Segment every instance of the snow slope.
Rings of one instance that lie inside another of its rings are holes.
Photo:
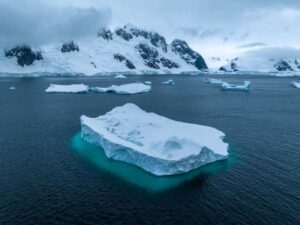
[[[123,106],[114,108],[113,110],[102,116],[95,118],[90,118],[86,116],[81,116],[81,135],[84,140],[102,147],[109,158],[133,164],[155,175],[170,175],[184,173],[209,163],[226,158],[228,154],[228,144],[224,143],[222,139],[226,135],[214,128],[193,124],[178,122],[158,115],[153,113],[147,113],[134,104],[126,104]]]
[[[164,38],[156,33],[143,30],[127,24],[125,27],[116,29],[114,32],[102,28],[95,37],[80,40],[76,40],[69,42],[59,42],[36,49],[31,48],[27,49],[22,49],[23,46],[18,46],[14,49],[0,49],[0,73],[14,73],[18,74],[29,73],[57,73],[61,74],[68,73],[89,75],[117,73],[121,72],[134,74],[155,73],[178,73],[190,71],[199,71],[199,65],[196,69],[195,62],[202,62],[201,68],[206,69],[206,64],[201,61],[202,57],[187,46],[177,45],[183,43],[177,42],[171,44],[167,44]]]

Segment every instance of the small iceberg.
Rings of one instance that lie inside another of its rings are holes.
[[[230,84],[226,82],[223,82],[222,85],[222,90],[226,90],[239,91],[250,91],[250,86],[251,82],[249,81],[245,81],[243,85],[236,85]]]
[[[81,137],[83,140],[96,145],[102,147],[107,157],[115,160],[129,163],[139,167],[157,176],[180,174],[185,173],[203,166],[210,163],[227,158],[228,154],[228,144],[223,141],[225,134],[215,128],[194,124],[185,123],[172,120],[153,113],[149,113],[144,111],[134,104],[129,103],[123,106],[117,107],[104,115],[94,118],[90,118],[86,116],[81,116]]]
[[[144,84],[148,85],[152,85],[152,82],[150,81],[145,81]]]
[[[15,90],[17,88],[13,87],[10,87],[9,90]]]
[[[116,76],[113,78],[120,79],[124,79],[128,78],[124,75],[121,74]]]
[[[92,87],[91,86],[90,91],[103,93],[104,92],[114,93],[121,94],[136,94],[150,92],[151,90],[151,85],[147,85],[143,83],[128,83],[130,84],[117,85],[113,85],[109,87]]]
[[[175,81],[171,79],[170,80],[162,82],[162,84],[171,85],[175,85]]]
[[[220,79],[208,78],[207,78],[203,79],[204,84],[205,83],[216,84],[221,84],[224,82]]]
[[[293,87],[298,88],[300,88],[300,82],[293,81],[292,83],[291,83]]]
[[[50,93],[85,93],[89,91],[89,87],[83,84],[76,84],[66,85],[50,84],[50,85],[45,91],[45,92]]]

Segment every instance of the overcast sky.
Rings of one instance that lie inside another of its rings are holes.
[[[37,39],[32,37],[34,28],[34,35],[43,42],[56,38],[65,39],[71,36],[81,37],[92,34],[97,27],[106,25],[112,27],[121,26],[128,22],[147,29],[155,30],[166,36],[168,41],[177,38],[186,39],[197,51],[212,55],[233,55],[252,48],[266,46],[296,47],[300,46],[300,31],[299,27],[300,15],[300,0],[294,0],[63,0],[0,0],[0,42],[13,35],[16,40],[22,36],[25,40]],[[49,29],[53,30],[50,34]]]

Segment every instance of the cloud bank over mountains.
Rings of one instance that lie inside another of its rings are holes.
[[[97,30],[103,26],[107,26],[111,18],[110,10],[106,8],[101,9],[90,6],[85,8],[74,5],[48,4],[47,1],[27,0],[0,0],[0,47],[6,47],[25,43],[30,45],[37,46],[59,40],[68,41],[77,38],[83,38],[92,35],[96,35]]]

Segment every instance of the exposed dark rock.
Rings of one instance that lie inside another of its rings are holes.
[[[160,60],[160,61],[164,67],[166,67],[170,69],[175,68],[179,68],[179,65],[176,63],[166,58],[162,57]]]
[[[219,71],[228,72],[228,70],[223,66],[219,68]]]
[[[131,40],[133,38],[132,34],[128,32],[124,29],[122,28],[120,28],[116,30],[115,33],[122,38],[127,41]]]
[[[5,52],[5,56],[9,58],[14,57],[18,58],[17,59],[17,63],[21,66],[24,67],[25,65],[27,66],[32,65],[35,60],[41,60],[43,59],[42,54],[41,52],[32,50],[29,46],[23,45],[25,46],[18,46]]]
[[[150,32],[136,28],[129,24],[125,26],[124,29],[129,31],[133,36],[138,37],[142,37],[146,39],[150,40],[151,44],[156,47],[161,47],[165,53],[166,51],[167,53],[167,45],[166,41],[164,37],[155,32]]]
[[[108,40],[113,40],[113,33],[108,29],[103,28],[103,29],[100,30],[97,35],[98,37],[102,37],[104,39],[110,41]]]
[[[230,66],[232,71],[235,72],[239,71],[238,70],[237,64],[235,62],[231,62]]]
[[[91,64],[91,66],[92,64],[94,68],[97,68],[96,64],[94,62],[90,62]]]
[[[114,54],[114,59],[115,59],[120,62],[125,62],[125,65],[130,69],[134,69],[136,68],[134,64],[124,56],[120,54]]]
[[[160,61],[158,58],[159,58],[159,54],[157,50],[148,46],[149,45],[143,44],[139,44],[139,45],[135,47],[137,48],[142,58],[144,59],[145,65],[151,68],[158,69],[160,69],[159,65]]]
[[[208,68],[203,58],[200,54],[195,51],[191,49],[185,41],[176,39],[171,43],[171,47],[172,51],[179,55],[181,58],[189,64],[194,65],[197,69],[201,70],[208,69]]]
[[[289,63],[283,60],[281,60],[275,64],[274,67],[279,71],[293,71],[293,70]]]
[[[70,52],[75,51],[79,51],[79,48],[77,44],[73,41],[70,42],[66,43],[65,43],[62,45],[61,50],[62,53]]]

